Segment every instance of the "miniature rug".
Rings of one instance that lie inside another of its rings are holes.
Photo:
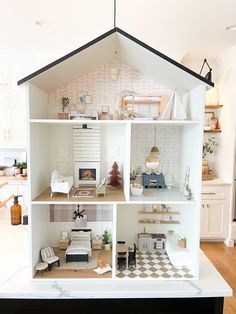
[[[94,189],[90,188],[83,188],[79,189],[76,189],[73,195],[73,197],[93,197],[94,195]]]
[[[133,266],[126,269],[121,269],[116,271],[116,277],[121,278],[145,278],[174,279],[189,279],[193,278],[189,268],[185,267],[174,267],[171,263],[165,251],[158,251],[154,253],[146,252],[144,253],[137,251],[136,256],[136,268]]]

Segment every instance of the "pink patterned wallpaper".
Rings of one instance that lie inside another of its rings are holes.
[[[94,112],[101,112],[102,106],[109,106],[109,112],[114,115],[120,108],[120,103],[123,91],[135,91],[136,94],[141,95],[158,95],[160,92],[164,94],[170,94],[170,90],[159,84],[158,82],[148,78],[129,66],[128,66],[115,60],[100,66],[92,72],[87,73],[81,77],[54,91],[49,94],[49,118],[56,118],[57,114],[61,107],[61,97],[69,97],[70,101],[70,110],[84,110],[86,114],[90,115]],[[92,95],[92,104],[83,104],[80,100],[81,95]],[[119,74],[117,80],[113,80],[111,76],[111,69],[117,69]]]

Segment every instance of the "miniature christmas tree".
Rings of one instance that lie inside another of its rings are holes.
[[[115,161],[113,165],[112,166],[112,170],[108,173],[112,175],[109,178],[109,185],[113,186],[114,187],[120,186],[121,185],[120,182],[121,179],[119,175],[120,173],[118,169],[118,165]]]

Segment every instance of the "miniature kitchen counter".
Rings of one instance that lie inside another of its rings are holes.
[[[97,281],[93,279],[83,280],[74,279],[72,280],[66,279],[54,280],[40,279],[34,280],[30,279],[30,274],[28,262],[28,226],[11,226],[9,220],[9,215],[7,211],[0,214],[0,237],[1,257],[0,266],[0,304],[1,308],[7,309],[15,306],[19,307],[29,306],[27,299],[33,307],[34,301],[31,299],[81,299],[76,302],[83,302],[88,299],[95,299],[99,303],[101,299],[107,299],[107,303],[111,306],[110,302],[117,302],[121,299],[128,299],[132,309],[133,299],[138,300],[138,304],[143,300],[143,305],[148,300],[152,299],[150,304],[156,301],[156,306],[162,306],[158,304],[168,297],[168,303],[174,302],[180,299],[186,300],[191,300],[192,307],[195,307],[194,302],[204,303],[204,307],[211,302],[218,311],[211,312],[208,308],[208,313],[222,313],[223,298],[232,295],[232,290],[215,268],[209,261],[203,253],[200,254],[200,279],[197,281],[177,281],[135,280],[115,281],[111,279],[104,279],[101,286],[101,280]],[[9,303],[8,299],[17,299],[13,300]],[[40,302],[42,307],[45,302]],[[16,313],[8,311],[4,313]],[[203,314],[202,308],[198,307]],[[149,313],[146,307],[146,313]],[[58,307],[54,304],[55,309]],[[37,307],[40,306],[37,302]]]

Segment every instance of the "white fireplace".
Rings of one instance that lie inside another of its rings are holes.
[[[77,187],[79,187],[79,185],[96,185],[100,183],[100,162],[93,162],[95,161],[89,162],[83,162],[77,161],[79,162],[74,162],[75,175],[74,173],[75,185]]]

